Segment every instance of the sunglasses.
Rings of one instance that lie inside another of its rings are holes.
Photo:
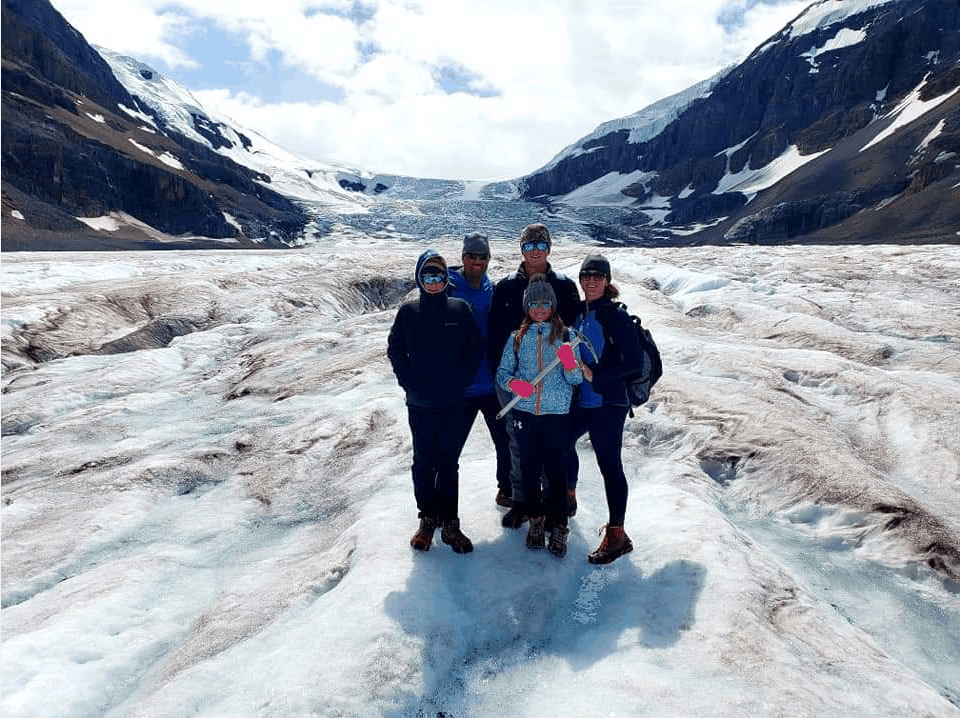
[[[535,302],[530,302],[527,306],[529,312],[539,307],[545,309],[551,309],[553,305],[553,300],[540,300]]]
[[[591,271],[580,272],[579,277],[582,280],[602,280],[606,279],[606,275],[600,272]]]
[[[425,285],[432,285],[446,282],[447,278],[445,274],[429,273],[421,274],[421,282]]]
[[[489,261],[489,255],[483,254],[467,253],[462,256],[470,259],[474,261]]]
[[[544,251],[548,251],[549,245],[546,241],[529,241],[523,243],[521,246],[522,252],[531,252],[535,250]]]

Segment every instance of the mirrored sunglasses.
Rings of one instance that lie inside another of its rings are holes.
[[[579,274],[579,278],[582,280],[598,280],[603,281],[606,277],[606,275],[600,272],[592,271],[584,271]]]
[[[547,251],[549,247],[548,243],[544,241],[529,241],[522,244],[521,248],[523,252],[530,252],[536,250],[543,251]]]
[[[463,257],[468,258],[474,261],[488,261],[490,257],[486,254],[466,253]]]
[[[425,285],[432,285],[446,282],[447,278],[445,274],[431,273],[425,273],[420,276],[421,282]]]
[[[553,300],[538,300],[540,301],[530,302],[527,307],[529,312],[530,311],[537,308],[551,309],[553,305]]]

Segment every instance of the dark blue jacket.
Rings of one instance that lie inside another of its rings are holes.
[[[469,305],[463,300],[448,297],[446,293],[428,294],[421,286],[419,299],[400,306],[388,337],[388,357],[398,381],[406,394],[406,403],[411,406],[425,408],[446,408],[464,403],[465,390],[475,375],[481,359],[483,343]],[[437,254],[429,249],[418,260],[416,275],[419,281],[420,270],[427,259]]]

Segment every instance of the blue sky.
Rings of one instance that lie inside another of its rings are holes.
[[[135,57],[185,86],[206,106],[296,152],[370,171],[459,179],[508,179],[529,173],[605,121],[624,116],[709,77],[747,54],[803,10],[808,3],[794,0],[652,0],[284,0],[203,0],[189,4],[162,0],[53,0],[54,5],[90,42]]]

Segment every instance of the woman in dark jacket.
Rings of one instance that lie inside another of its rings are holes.
[[[580,466],[575,443],[585,432],[589,434],[604,483],[609,515],[601,545],[587,557],[591,564],[605,564],[632,550],[634,546],[624,530],[628,488],[621,457],[624,425],[630,407],[624,380],[635,374],[642,365],[642,351],[628,314],[614,302],[620,292],[611,282],[610,262],[599,253],[586,256],[580,268],[579,279],[585,300],[581,307],[581,314],[574,326],[587,337],[595,355],[588,348],[581,351],[586,363],[583,373],[587,381],[582,384],[577,399],[571,409],[567,456],[568,468],[568,505],[572,516],[576,509],[575,490]]]

